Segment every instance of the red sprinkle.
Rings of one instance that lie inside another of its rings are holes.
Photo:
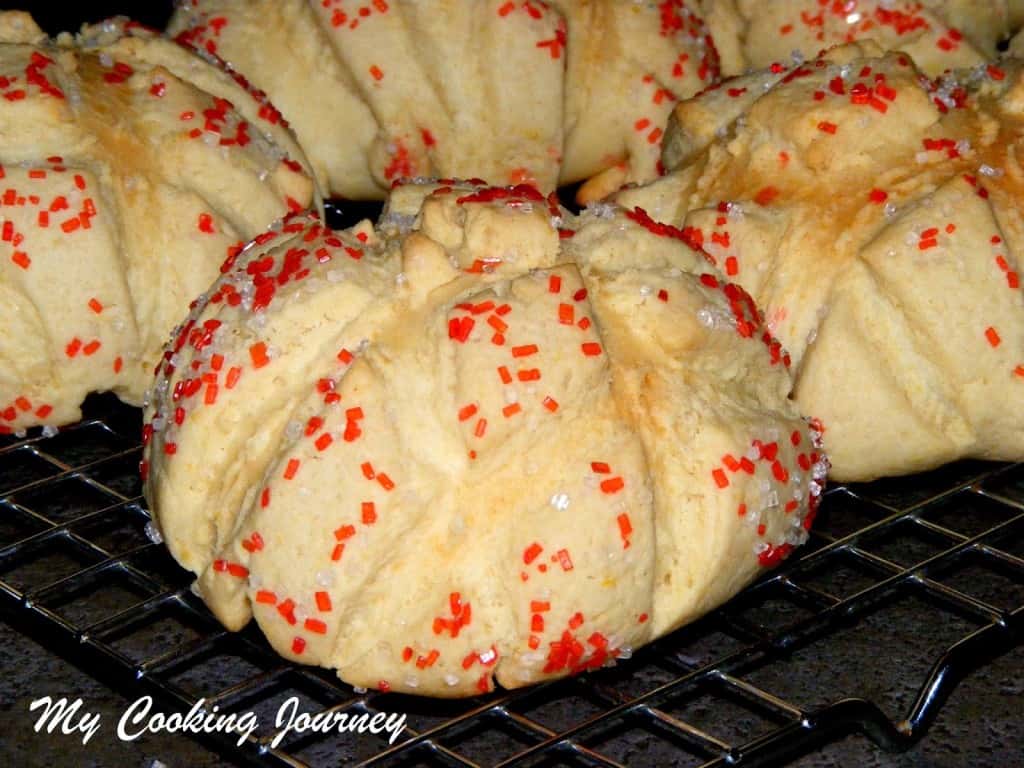
[[[283,474],[284,479],[290,480],[294,478],[299,468],[300,464],[299,459],[292,458],[289,461]]]
[[[629,517],[627,513],[622,513],[617,517],[617,521],[624,549],[628,548],[630,545],[629,537],[633,530]]]
[[[249,352],[254,368],[258,369],[263,367],[269,362],[269,358],[267,355],[266,344],[263,342],[258,342],[250,347]]]
[[[465,317],[461,318],[453,318],[449,320],[449,338],[461,343],[465,343],[468,339],[475,324],[475,320],[470,317]]]
[[[607,494],[613,494],[618,492],[624,488],[624,480],[620,477],[614,477],[602,481],[600,485],[601,491]]]
[[[432,649],[426,657],[421,656],[417,658],[416,663],[417,668],[424,669],[430,667],[436,662],[440,655],[440,652],[436,649]]]
[[[370,525],[376,522],[377,519],[374,502],[370,501],[368,502],[362,502],[361,507],[361,519],[363,524]]]
[[[290,597],[280,603],[277,607],[278,612],[289,624],[294,625],[296,622],[296,618],[294,614],[295,603]]]
[[[313,618],[307,618],[304,623],[305,629],[311,632],[319,634],[325,634],[327,630],[326,624],[321,620]]]
[[[523,553],[523,562],[528,565],[539,556],[543,549],[539,543],[534,542],[525,549]]]
[[[574,566],[569,553],[567,549],[561,549],[556,552],[555,557],[564,571],[572,571]]]

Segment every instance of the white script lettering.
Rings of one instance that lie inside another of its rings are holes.
[[[50,696],[45,696],[31,702],[29,708],[30,712],[45,706],[45,710],[36,722],[34,728],[38,734],[45,726],[48,733],[52,733],[59,727],[61,732],[66,735],[71,735],[77,731],[83,733],[82,742],[85,746],[99,728],[101,718],[99,714],[85,712],[75,723],[74,719],[84,702],[81,698],[77,699],[69,705],[67,699],[63,697],[54,702]]]

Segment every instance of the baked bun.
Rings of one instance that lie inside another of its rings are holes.
[[[170,41],[119,21],[85,29],[76,41],[69,34],[50,42],[26,13],[0,13],[0,178],[2,237],[0,259],[0,433],[40,424],[57,425],[79,419],[79,404],[90,391],[112,390],[128,403],[139,404],[166,338],[188,309],[189,301],[210,285],[233,245],[251,238],[291,210],[308,207],[314,199],[313,182],[299,148],[285,130],[259,117],[269,108],[249,95],[234,79]]]
[[[311,0],[202,0],[180,4],[168,30],[181,41],[223,58],[271,95],[294,127],[327,190],[350,199],[381,199],[398,178],[435,175],[483,178],[498,184],[532,183],[545,191],[608,171],[583,194],[592,198],[610,193],[623,182],[651,179],[656,175],[661,136],[674,99],[694,94],[718,77],[717,57],[701,20],[680,0],[657,4],[617,0],[380,0],[362,3]]]
[[[701,9],[711,30],[721,57],[722,73],[727,76],[742,74],[752,68],[763,68],[774,62],[790,63],[794,50],[809,58],[832,46],[862,40],[874,40],[884,49],[909,53],[925,73],[935,76],[949,69],[972,66],[996,57],[996,46],[1024,23],[1024,2],[1017,0],[863,0],[857,2],[821,2],[817,0],[701,0]]]
[[[881,55],[873,44],[845,46],[791,70],[768,71],[724,83],[721,88],[676,108],[666,144],[666,163],[676,171],[647,188],[622,193],[623,205],[644,205],[654,218],[683,227],[764,307],[770,328],[792,355],[799,409],[822,419],[834,479],[857,480],[922,471],[962,457],[1024,461],[1024,311],[1019,274],[1024,241],[1024,174],[1018,157],[1024,148],[1024,77],[1020,61],[985,66],[932,83],[902,54]]]
[[[249,248],[199,303],[167,351],[146,416],[146,496],[173,557],[198,575],[197,590],[225,626],[238,630],[254,616],[274,648],[289,659],[329,667],[354,685],[452,697],[526,684],[599,666],[719,605],[805,538],[827,467],[811,429],[789,404],[785,351],[764,331],[752,301],[669,229],[636,212],[603,205],[574,221],[528,186],[489,188],[455,184],[397,189],[379,228],[326,232],[315,219],[289,222],[274,238]]]

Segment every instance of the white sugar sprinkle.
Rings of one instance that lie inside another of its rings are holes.
[[[567,493],[555,493],[551,498],[550,501],[551,506],[560,511],[566,510],[570,505],[570,498]]]
[[[159,544],[163,542],[163,538],[157,526],[152,522],[147,522],[145,529],[145,534],[153,544]]]

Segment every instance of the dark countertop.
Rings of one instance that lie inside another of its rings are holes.
[[[4,670],[0,686],[0,765],[29,768],[62,768],[68,766],[107,768],[111,766],[149,768],[156,758],[171,768],[213,768],[230,763],[191,739],[177,734],[147,735],[134,742],[122,742],[115,736],[116,723],[130,702],[90,676],[6,624],[0,621],[0,669]],[[47,695],[53,697],[81,698],[85,708],[101,715],[103,727],[83,746],[80,734],[35,733],[33,727],[40,711],[29,712],[29,702]]]
[[[0,765],[48,768],[67,766],[91,767],[150,768],[155,758],[170,768],[213,768],[231,763],[187,737],[175,734],[146,735],[135,742],[120,742],[114,733],[114,724],[131,702],[0,621],[0,669],[5,670],[0,682]],[[1024,764],[1024,648],[1019,648],[967,678],[950,698],[928,736],[911,751],[899,755],[882,752],[863,736],[851,736],[792,763],[792,768],[858,767],[863,768],[1009,768]],[[83,747],[79,737],[32,732],[36,714],[28,712],[28,702],[44,695],[81,697],[90,710],[101,714],[105,727]]]

